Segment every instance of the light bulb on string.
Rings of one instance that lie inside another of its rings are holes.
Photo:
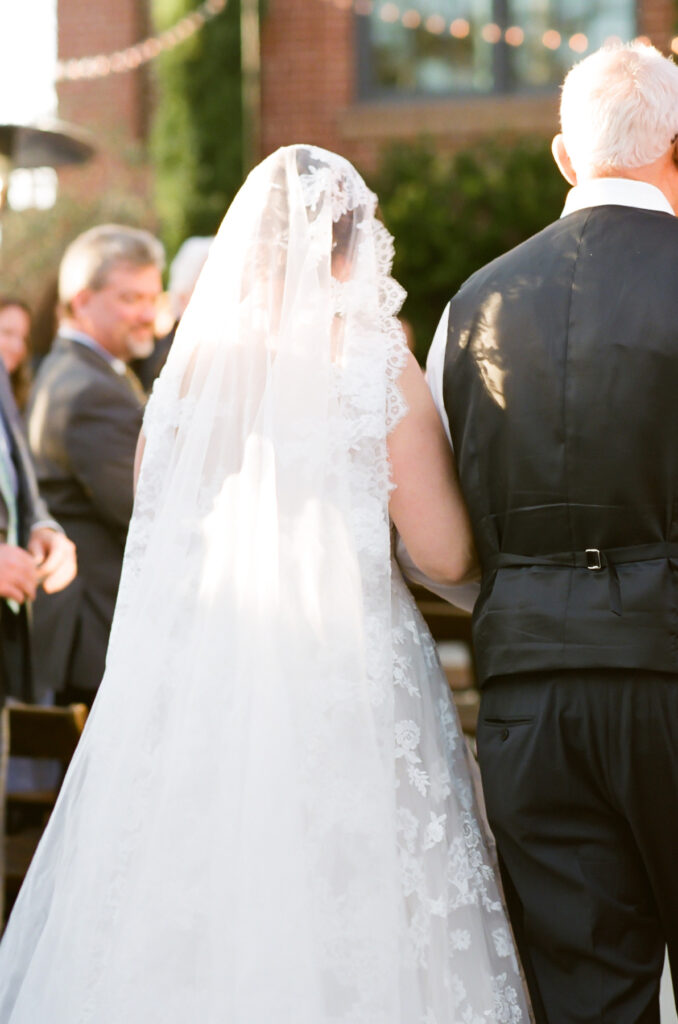
[[[222,12],[226,7],[228,0],[207,0],[198,8],[158,35],[150,37],[125,49],[106,54],[56,61],[54,82],[74,81],[107,77],[111,74],[128,72],[154,59],[161,53],[170,50],[192,36],[210,20]],[[348,10],[353,4],[353,0],[340,0]]]
[[[402,14],[401,21],[404,27],[411,29],[417,29],[421,24],[422,19],[420,13],[413,9],[409,9]]]

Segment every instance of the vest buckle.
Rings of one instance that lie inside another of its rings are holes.
[[[588,570],[595,571],[603,569],[600,550],[596,548],[589,548],[585,549],[586,563],[586,567]]]

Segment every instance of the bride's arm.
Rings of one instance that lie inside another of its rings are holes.
[[[135,453],[134,462],[133,488],[135,495],[145,446],[145,436],[142,428],[139,434]]]
[[[395,488],[390,501],[390,515],[415,565],[432,580],[453,584],[462,583],[478,577],[479,573],[468,514],[461,494],[454,458],[422,372],[413,356],[408,353],[408,361],[398,381],[409,411],[389,436],[389,451]]]

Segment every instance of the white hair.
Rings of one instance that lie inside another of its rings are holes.
[[[164,266],[164,250],[162,244],[149,231],[116,224],[103,224],[90,229],[77,237],[67,248],[61,261],[59,272],[59,300],[66,309],[74,297],[81,291],[88,288],[99,290],[104,286],[113,267],[123,263],[138,267],[155,266],[162,272]]]
[[[196,283],[207,257],[213,238],[201,236],[194,236],[185,240],[178,250],[171,264],[169,273],[168,290],[172,295],[181,296],[191,293]]]
[[[578,178],[604,176],[650,164],[667,151],[678,130],[678,67],[651,45],[636,42],[623,45],[603,47],[573,67],[566,77],[562,89],[560,115],[564,145]]]

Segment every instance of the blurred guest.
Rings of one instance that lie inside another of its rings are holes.
[[[80,576],[58,596],[40,597],[34,608],[34,670],[38,694],[55,690],[59,704],[77,700],[90,704],[102,675],[133,498],[133,461],[144,405],[143,389],[128,365],[132,359],[148,356],[153,350],[153,328],[164,258],[161,244],[146,231],[111,224],[95,227],[76,238],[63,255],[59,275],[60,324],[52,349],[39,367],[28,408],[29,439],[42,492],[53,515],[59,518],[78,545]]]
[[[58,273],[48,276],[39,297],[33,306],[32,313],[31,336],[31,361],[33,372],[36,372],[40,362],[46,356],[50,349],[58,327]]]
[[[20,299],[12,296],[0,297],[0,357],[9,376],[14,397],[18,408],[23,411],[27,402],[31,379],[29,338],[31,329],[31,315],[29,307]]]
[[[194,236],[187,239],[180,247],[170,267],[167,294],[167,309],[162,311],[166,322],[161,328],[163,335],[157,339],[153,353],[148,358],[134,361],[131,365],[141,381],[146,391],[150,391],[154,381],[163,367],[172,344],[178,323],[189,301],[208,255],[213,238],[209,236]]]

